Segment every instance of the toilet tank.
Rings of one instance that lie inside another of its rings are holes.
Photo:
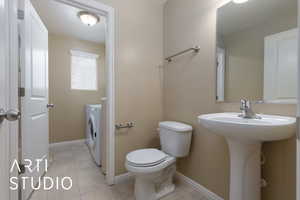
[[[162,151],[172,156],[177,157],[184,157],[188,155],[190,150],[191,141],[192,133],[192,126],[185,124],[177,122],[170,121],[166,121],[164,122],[160,122],[159,125],[160,139]]]

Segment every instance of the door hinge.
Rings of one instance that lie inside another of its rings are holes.
[[[25,88],[19,88],[19,97],[25,97]]]
[[[20,169],[19,174],[25,174],[26,170],[25,165],[21,163],[19,163],[19,167]]]
[[[24,20],[24,11],[22,10],[18,10],[17,15],[18,19],[20,20]]]
[[[20,35],[18,35],[18,46],[20,50],[21,48],[21,44],[22,40]]]

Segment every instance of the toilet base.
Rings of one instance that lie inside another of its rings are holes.
[[[135,183],[135,189],[134,191],[136,200],[155,200],[157,199],[156,192],[155,184],[152,182],[143,178],[137,177],[136,176]]]
[[[171,193],[175,190],[175,186],[176,185],[173,184],[169,185],[165,187],[157,193],[156,198],[157,199],[163,198],[164,197]]]
[[[156,186],[153,182],[149,182],[149,181],[142,178],[136,178],[135,183],[135,192],[134,190],[136,200],[157,200],[166,196],[171,193],[175,190],[175,186],[173,183],[169,185],[164,187],[159,191],[157,193]]]
[[[175,190],[175,186],[173,183],[173,177],[175,173],[176,169],[176,165],[172,163],[172,165],[159,172],[146,175],[137,175],[135,178],[135,189],[134,191],[136,200],[157,200],[171,193]]]

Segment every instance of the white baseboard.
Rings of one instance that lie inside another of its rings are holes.
[[[73,144],[84,144],[85,143],[85,139],[80,139],[82,140],[75,140],[62,142],[56,143],[51,143],[50,146],[51,147],[63,146]]]
[[[212,200],[224,200],[223,198],[212,192],[203,186],[191,179],[187,177],[179,172],[176,172],[175,177],[180,183],[185,184],[197,191],[208,198]],[[133,174],[132,174],[128,172],[117,176],[115,176],[115,184],[118,184],[129,180],[134,178]]]
[[[129,173],[120,174],[122,175],[115,176],[114,180],[115,184],[117,184],[130,180],[134,178],[133,174],[128,172]]]
[[[184,184],[188,185],[203,195],[213,200],[224,200],[223,198],[212,192],[203,186],[191,179],[187,177],[179,172],[176,172],[175,178],[180,182]]]

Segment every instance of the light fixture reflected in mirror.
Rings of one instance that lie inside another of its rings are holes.
[[[100,18],[95,14],[85,11],[80,11],[78,14],[78,16],[82,23],[89,26],[93,26],[97,24],[100,20]]]
[[[249,1],[247,0],[232,0],[234,3],[239,4],[245,3]]]

